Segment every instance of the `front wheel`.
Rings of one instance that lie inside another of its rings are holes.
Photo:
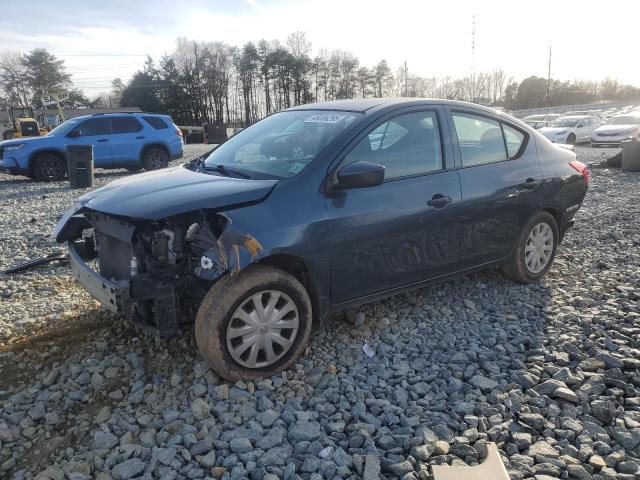
[[[566,143],[570,145],[574,145],[575,147],[576,141],[576,137],[572,132],[567,138],[567,139]]]
[[[550,213],[543,211],[533,216],[522,231],[515,249],[510,260],[502,266],[502,271],[505,276],[520,283],[534,283],[544,276],[552,264],[557,248],[559,235],[556,220]]]
[[[34,164],[33,171],[34,178],[37,180],[46,182],[63,180],[66,175],[66,165],[62,158],[53,154],[44,154],[37,158]]]
[[[195,334],[199,349],[211,369],[224,378],[231,381],[246,380],[270,376],[291,366],[302,353],[308,341],[312,324],[312,311],[310,299],[303,285],[293,276],[281,270],[263,265],[252,265],[238,274],[225,276],[216,283],[206,295],[196,315]]]

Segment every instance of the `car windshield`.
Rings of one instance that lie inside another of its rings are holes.
[[[560,118],[558,119],[553,121],[551,124],[552,127],[573,127],[581,120],[578,118]]]
[[[614,125],[635,125],[640,124],[640,116],[626,115],[624,116],[620,116],[614,117],[610,119],[609,124]]]
[[[54,136],[59,134],[64,133],[69,129],[73,127],[78,121],[75,119],[71,119],[62,123],[50,131],[47,135],[48,136]]]
[[[284,178],[293,176],[305,169],[332,140],[350,124],[359,114],[351,112],[318,110],[301,110],[276,113],[237,134],[214,150],[204,161],[204,169],[216,169],[224,173],[236,171],[249,176]]]

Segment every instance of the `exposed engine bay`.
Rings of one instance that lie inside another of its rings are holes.
[[[64,239],[69,242],[72,268],[81,284],[94,296],[113,310],[124,315],[134,324],[151,329],[165,337],[176,333],[182,326],[192,323],[199,304],[211,285],[225,274],[233,274],[260,257],[262,246],[253,236],[236,230],[228,217],[221,213],[201,210],[154,221],[123,218],[85,209],[72,217],[68,223],[70,227],[62,232]],[[109,301],[105,303],[104,288]],[[78,260],[89,263],[80,266]]]

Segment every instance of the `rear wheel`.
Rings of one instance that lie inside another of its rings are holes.
[[[250,380],[260,377],[267,377],[292,365],[305,349],[312,327],[312,312],[310,299],[303,285],[293,276],[278,269],[262,265],[254,265],[237,274],[225,276],[212,287],[201,304],[196,317],[195,328],[196,341],[200,351],[208,364],[217,374],[231,381]]]
[[[158,147],[150,147],[144,152],[143,159],[143,163],[144,169],[148,171],[153,170],[164,168],[168,166],[169,160],[169,156],[166,151],[162,148]]]
[[[37,158],[34,164],[33,171],[34,179],[42,181],[58,181],[64,179],[66,175],[66,166],[62,158],[53,154],[44,154]]]
[[[502,271],[505,276],[520,283],[532,283],[538,281],[549,269],[553,261],[556,251],[559,237],[557,224],[555,219],[550,213],[542,211],[533,216],[522,231],[515,249],[510,260],[502,266]]]

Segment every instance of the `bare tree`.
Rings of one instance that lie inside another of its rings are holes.
[[[13,105],[21,107],[28,107],[31,102],[31,98],[33,93],[27,82],[27,70],[23,62],[21,53],[17,51],[5,51],[0,54],[0,80],[7,102]]]

